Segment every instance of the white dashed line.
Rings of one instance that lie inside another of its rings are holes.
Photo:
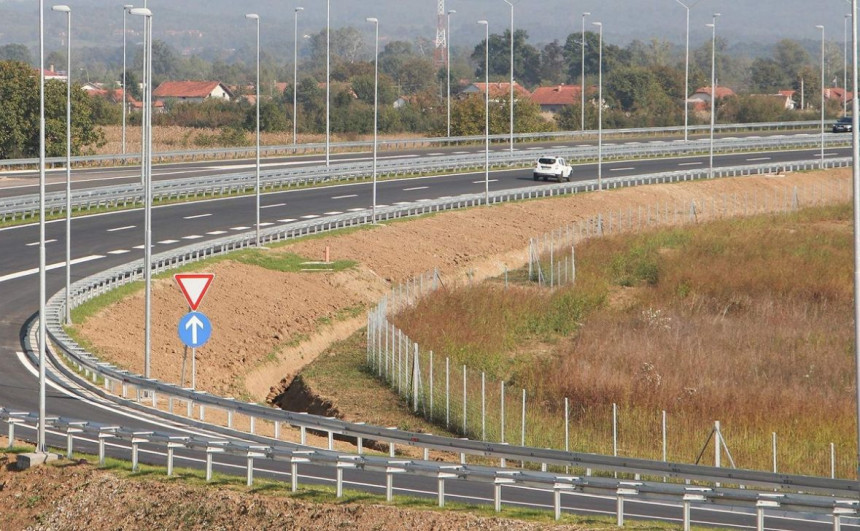
[[[286,203],[279,203],[275,204],[262,206],[259,208],[263,209],[268,208],[272,208],[281,207],[286,205]]]
[[[469,154],[469,152],[465,151],[458,151],[456,152],[452,153],[454,154]]]
[[[357,197],[357,194],[352,194],[348,195],[334,196],[330,199],[332,199],[336,200],[341,199],[353,198]]]
[[[297,221],[296,219],[290,218],[287,218],[283,219],[279,219],[276,221],[283,223],[288,223]]]
[[[306,216],[301,216],[302,219],[312,219],[320,217],[319,215],[304,215]]]
[[[114,255],[118,255],[125,254],[130,252],[130,250],[122,249],[118,249],[120,250],[116,250],[110,251],[106,254]]]
[[[37,241],[38,242],[34,242],[26,244],[26,246],[30,247],[37,246],[41,243]],[[55,239],[48,239],[50,240],[45,240],[45,244],[46,244],[58,241]]]
[[[332,211],[330,212],[325,212],[324,215],[339,215],[344,213],[341,211]]]
[[[264,227],[274,225],[274,223],[272,222],[262,222],[258,225],[261,227]]]
[[[430,187],[426,186],[419,186],[421,187],[404,188],[403,191],[414,191],[427,189]]]
[[[145,245],[137,245],[139,246],[134,246],[133,249],[137,249],[142,250],[145,248]]]
[[[156,243],[161,244],[172,244],[180,242],[178,241],[180,240],[170,239],[166,239],[168,240],[163,240]]]
[[[230,230],[237,231],[247,230],[251,228],[252,227],[244,226],[237,226],[239,227],[234,227],[230,228]]]
[[[486,182],[498,182],[498,179],[490,179],[487,181],[483,180],[479,181],[474,181],[473,184],[482,184]]]
[[[689,162],[687,163],[679,163],[678,166],[688,166],[701,165],[704,163],[702,162]]]
[[[432,201],[432,199],[424,198],[416,200],[419,202],[427,202]]]
[[[353,209],[348,209],[349,212],[357,212],[367,210],[364,208],[351,208]]]
[[[443,153],[438,152],[436,153],[430,153],[427,155],[432,156],[441,156],[445,154]]]
[[[39,268],[33,268],[27,270],[0,276],[0,282],[11,280],[34,274],[39,272]],[[104,258],[104,255],[92,255],[76,259],[69,262],[73,265],[90,261],[102,258]],[[48,265],[44,269],[49,270],[65,267],[66,263],[65,261]]]
[[[183,236],[182,239],[187,240],[194,240],[203,238],[203,236],[201,235],[190,235],[186,236]]]
[[[212,231],[205,233],[208,235],[217,235],[226,234],[227,232],[228,231],[219,230],[215,230],[217,231]]]
[[[632,167],[623,167],[621,168],[611,168],[610,171],[626,171],[633,170],[636,168]]]
[[[751,158],[745,159],[748,161],[760,161],[771,160],[771,157],[757,157],[755,158]]]
[[[405,205],[412,204],[409,202],[396,202],[393,204],[398,205]]]
[[[107,229],[107,232],[114,232],[132,229],[136,226],[132,225],[130,226],[126,226],[109,229]]]
[[[211,213],[206,213],[208,214],[202,214],[189,216],[182,218],[187,220],[194,219],[208,217],[212,215]]]

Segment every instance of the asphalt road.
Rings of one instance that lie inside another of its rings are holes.
[[[38,407],[36,380],[31,368],[20,361],[22,324],[38,310],[38,244],[38,226],[30,225],[0,230],[3,253],[0,262],[0,404],[10,409],[36,411]],[[210,200],[157,207],[153,212],[153,239],[156,252],[197,241],[251,230],[255,219],[253,196]],[[72,281],[143,256],[143,210],[130,210],[73,219],[72,230]],[[285,223],[366,208],[372,203],[370,183],[351,184],[264,194],[260,220],[266,224]],[[484,191],[484,173],[465,174],[386,181],[378,183],[378,204],[384,205]],[[80,400],[59,389],[49,388],[47,408],[49,414],[150,429],[186,429],[136,414],[130,416],[110,405]],[[603,177],[643,174],[707,166],[707,157],[604,163]],[[64,222],[48,222],[46,230],[48,275],[47,290],[49,295],[63,288],[65,249]],[[760,162],[815,159],[818,150],[807,151],[746,154],[716,157],[716,165],[730,166]],[[492,486],[450,480],[446,489],[450,500],[491,504]],[[694,509],[695,521],[726,526],[754,527],[754,515],[712,509]],[[564,508],[586,513],[615,514],[615,500],[581,495],[563,495]],[[677,520],[681,514],[680,506],[628,501],[628,516]],[[551,507],[551,494],[526,488],[506,487],[503,495],[504,503]],[[535,186],[530,169],[490,173],[490,190]],[[400,475],[395,481],[396,493],[435,495],[435,480]],[[346,485],[382,493],[385,481],[384,475],[347,470]],[[768,518],[768,527],[783,529],[830,529],[833,524],[773,517]],[[332,483],[335,470],[308,466],[301,468],[302,480]],[[270,472],[257,471],[258,476],[286,477],[288,469],[268,461],[259,465]],[[595,179],[596,165],[575,166],[574,179]],[[218,457],[216,469],[244,468],[244,461]],[[163,464],[165,458],[153,448],[146,448],[142,460]],[[193,452],[182,452],[178,465],[198,463],[203,457]],[[111,452],[128,459],[128,450],[117,446]],[[828,150],[826,156],[846,156],[848,151]],[[78,443],[75,447],[95,453],[95,446]],[[49,442],[62,447],[64,439],[56,438]]]

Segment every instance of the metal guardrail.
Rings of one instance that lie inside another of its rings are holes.
[[[245,193],[255,189],[255,175],[252,171],[234,174],[155,181],[152,186],[154,201],[187,200],[193,198]],[[370,178],[373,170],[372,161],[335,164],[329,167],[311,166],[266,171],[261,174],[262,191],[335,182],[345,182]],[[380,160],[377,164],[378,174],[383,177],[419,175],[437,172],[466,171],[484,167],[484,154],[469,154]],[[103,208],[123,208],[143,204],[144,190],[140,184],[123,184],[72,191],[72,209],[80,211]],[[603,156],[606,161],[634,158],[677,156],[699,154],[709,151],[711,145],[707,139],[686,142],[681,141],[644,144],[609,144],[603,147]],[[810,136],[749,138],[741,139],[718,139],[714,144],[715,152],[722,153],[744,150],[795,149],[820,146],[820,136]],[[0,203],[0,222],[31,219],[37,217],[39,210],[39,194],[30,194],[6,199]],[[528,151],[490,153],[491,168],[515,167],[531,164],[536,155]],[[597,155],[595,146],[581,146],[553,150],[571,160],[582,161],[595,159]],[[57,215],[65,211],[65,191],[46,193],[45,206],[47,215]],[[845,144],[846,138],[830,136],[826,141],[826,146],[840,146]]]
[[[779,488],[797,491],[855,495],[860,493],[857,482],[832,479],[710,467],[524,447],[468,440],[453,440],[449,438],[366,425],[349,423],[336,419],[294,413],[220,397],[145,378],[101,361],[74,342],[62,328],[66,293],[62,291],[53,296],[47,303],[46,324],[51,340],[71,362],[92,379],[104,378],[105,387],[127,386],[150,393],[154,404],[158,395],[274,423],[283,423],[364,440],[368,439],[456,453],[550,465],[592,468],[605,471]],[[153,273],[158,273],[203,259],[254,246],[254,234],[221,238],[158,254],[153,257]],[[270,243],[371,222],[370,211],[365,211],[266,228],[261,233],[263,243]],[[100,273],[77,282],[71,288],[72,304],[76,306],[111,289],[143,277],[142,259]],[[386,207],[377,210],[377,220],[388,220],[484,204],[483,193],[411,204]],[[597,181],[589,181],[493,192],[489,195],[491,203],[564,195],[596,190]],[[708,178],[708,170],[694,170],[652,175],[610,178],[604,180],[605,187],[611,189],[645,184],[677,182]],[[772,164],[716,169],[715,178],[818,168],[818,160],[791,164]],[[827,167],[845,167],[851,164],[850,158],[826,160]],[[70,373],[83,384],[85,379]]]
[[[298,466],[312,465],[335,470],[336,497],[343,497],[343,470],[352,469],[385,474],[386,500],[392,501],[395,476],[406,474],[436,479],[438,506],[445,507],[445,481],[456,480],[493,485],[495,510],[500,511],[502,503],[502,487],[524,487],[552,492],[555,518],[559,520],[563,507],[561,493],[571,496],[587,494],[616,498],[618,524],[623,524],[625,499],[658,503],[675,503],[683,507],[683,520],[685,527],[689,526],[691,505],[701,508],[712,506],[756,508],[756,518],[763,518],[764,510],[785,512],[789,511],[831,517],[836,524],[846,517],[857,516],[858,501],[798,493],[757,492],[753,490],[715,486],[701,487],[651,481],[637,481],[591,476],[584,477],[575,475],[463,464],[442,463],[427,459],[407,459],[356,454],[308,447],[272,440],[255,441],[187,435],[168,431],[144,430],[60,417],[46,418],[45,425],[66,435],[66,456],[72,458],[75,439],[96,439],[98,446],[99,465],[105,463],[105,447],[108,441],[120,441],[130,446],[132,472],[139,468],[139,449],[142,444],[163,448],[167,456],[166,475],[173,476],[176,450],[182,448],[206,453],[206,481],[212,480],[214,455],[220,454],[246,460],[246,485],[254,485],[255,460],[265,460],[289,465],[291,489],[294,493],[298,487]],[[10,448],[14,446],[16,427],[35,427],[38,422],[38,414],[0,408],[0,421],[7,423]]]
[[[223,158],[250,157],[255,153],[255,147],[240,147],[197,150],[179,150],[153,153],[157,161],[177,160],[200,160]],[[412,147],[431,145],[446,146],[482,142],[485,136],[460,136],[391,140],[380,140],[378,146],[382,149],[404,149]],[[715,124],[715,131],[721,133],[733,131],[766,130],[804,130],[820,125],[820,121],[799,121],[738,124]],[[584,131],[569,131],[514,134],[515,140],[529,142],[560,139],[594,138],[598,132],[592,130]],[[324,142],[292,145],[262,146],[261,151],[262,156],[292,155],[322,152],[325,148]],[[617,137],[632,136],[645,136],[684,132],[684,126],[611,129],[604,130],[604,134]],[[89,155],[71,157],[74,164],[90,163],[128,163],[140,160],[140,154],[110,154],[108,155]],[[369,149],[374,144],[369,140],[332,143],[330,147],[336,150],[346,151],[358,149]],[[39,160],[35,158],[0,160],[0,167],[22,167],[38,165]],[[710,130],[710,125],[694,125],[689,127],[690,132],[701,134]],[[491,142],[503,142],[509,140],[510,135],[506,134],[490,135]],[[65,164],[65,157],[51,157],[45,160],[50,164]]]

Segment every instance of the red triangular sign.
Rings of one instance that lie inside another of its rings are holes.
[[[214,274],[175,274],[174,277],[187,301],[192,310],[197,310],[206,292],[214,279]]]

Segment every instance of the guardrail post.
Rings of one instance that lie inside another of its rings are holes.
[[[333,434],[332,430],[327,432],[328,444],[328,448],[329,450],[333,450],[334,443],[333,440]]]
[[[139,463],[138,462],[138,458],[139,444],[137,440],[133,438],[132,441],[132,472],[137,472]]]
[[[445,477],[438,477],[438,485],[437,494],[438,506],[441,508],[445,506]]]
[[[300,444],[302,445],[306,445],[306,427],[304,426],[300,426]]]
[[[14,447],[15,437],[15,423],[11,419],[8,421],[8,443],[7,448],[11,449]]]
[[[68,427],[67,430],[67,459],[72,459],[73,455],[73,433],[80,433],[82,430],[75,428]]]
[[[386,501],[391,502],[393,498],[393,471],[390,467],[386,469]]]
[[[99,433],[98,440],[98,457],[100,466],[105,466],[105,439],[112,436],[112,434],[106,433]]]
[[[772,500],[761,499],[756,502],[756,527],[757,531],[764,531],[764,510],[767,508],[779,508],[779,502]]]
[[[276,439],[280,439],[280,422],[276,420],[273,424],[274,424],[274,438]]]
[[[254,467],[253,469],[254,455],[249,452],[247,456],[246,486],[251,487],[253,484],[253,477]]]
[[[251,416],[249,417],[250,421],[250,433],[253,434],[255,433],[255,417]]]
[[[688,493],[683,496],[683,531],[690,531],[691,523],[691,502],[704,502],[706,497],[702,494]]]

